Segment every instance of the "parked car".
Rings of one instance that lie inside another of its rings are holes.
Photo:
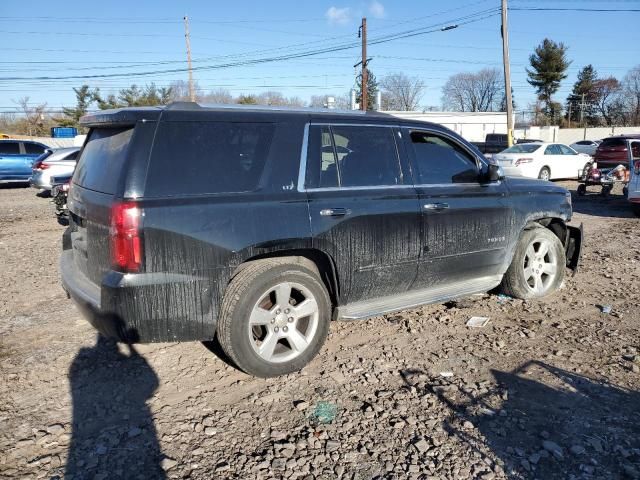
[[[32,164],[48,147],[38,142],[23,140],[10,140],[0,140],[0,183],[27,183],[32,174]]]
[[[490,290],[500,285],[503,291],[518,298],[536,298],[554,293],[562,283],[566,267],[575,268],[580,254],[581,228],[569,224],[572,215],[571,196],[563,187],[528,179],[506,178],[465,140],[441,125],[401,119],[383,114],[245,107],[207,108],[189,102],[162,107],[118,109],[85,116],[80,123],[91,129],[74,174],[68,198],[70,224],[64,234],[61,267],[62,285],[100,332],[130,342],[156,342],[216,339],[238,368],[262,378],[298,371],[316,355],[325,340],[331,319],[360,319]]]
[[[49,150],[37,159],[32,168],[32,175],[30,181],[31,186],[42,191],[46,192],[51,190],[52,186],[51,178],[57,176],[71,175],[75,169],[77,157],[80,150],[79,146],[78,147],[62,148],[53,150]]]
[[[583,153],[587,154],[591,156],[595,155],[596,150],[598,146],[602,143],[602,140],[582,140],[571,144],[570,147],[579,153]]]
[[[627,135],[615,136],[604,139],[601,144],[597,147],[595,154],[593,158],[599,168],[614,168],[621,164],[627,167],[629,166],[629,157],[627,140],[636,140],[640,139],[640,134],[629,134]]]
[[[498,165],[502,167],[506,176],[520,176],[545,180],[578,178],[581,172],[591,161],[591,157],[585,154],[580,154],[566,145],[554,143],[527,143],[515,145],[494,156]]]

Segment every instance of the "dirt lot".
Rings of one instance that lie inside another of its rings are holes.
[[[428,478],[432,479],[503,478],[640,478],[640,219],[632,218],[618,190],[608,201],[594,196],[574,199],[575,222],[584,222],[587,241],[580,272],[553,298],[527,303],[490,294],[354,323],[334,323],[321,355],[299,374],[271,380],[254,379],[229,367],[214,354],[215,347],[197,343],[142,345],[130,349],[99,339],[61,290],[56,273],[62,228],[54,220],[51,205],[28,188],[3,188],[0,197],[0,478],[217,478]],[[472,330],[464,325],[472,314],[492,317],[487,327]],[[600,305],[612,305],[610,314],[601,313]]]

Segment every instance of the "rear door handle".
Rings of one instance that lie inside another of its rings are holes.
[[[447,203],[431,203],[423,205],[423,209],[425,210],[434,211],[441,211],[449,208],[449,204]]]
[[[351,211],[350,210],[345,208],[340,207],[338,208],[333,208],[323,209],[320,211],[320,215],[323,216],[345,216],[351,213]]]

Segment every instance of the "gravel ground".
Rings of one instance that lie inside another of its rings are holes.
[[[574,198],[575,222],[584,222],[586,241],[581,270],[555,295],[542,301],[524,302],[495,295],[478,296],[353,323],[334,323],[321,355],[300,373],[270,380],[254,379],[228,366],[216,356],[216,346],[197,343],[138,345],[131,349],[98,338],[62,291],[56,275],[61,233],[48,200],[36,197],[32,189],[4,188],[0,190],[0,397],[0,478],[231,478],[348,479],[391,478],[468,479],[640,478],[640,313],[640,220],[632,217],[618,190],[606,201],[597,196]],[[490,322],[483,328],[468,329],[464,324],[471,315],[490,316]],[[601,313],[601,305],[612,305],[610,314]],[[565,183],[575,192],[576,183]]]

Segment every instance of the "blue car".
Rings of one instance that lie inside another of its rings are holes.
[[[32,141],[8,139],[10,140],[0,140],[0,184],[7,183],[21,183],[28,182],[32,174],[32,166],[36,159],[48,149],[48,147],[40,143]]]

